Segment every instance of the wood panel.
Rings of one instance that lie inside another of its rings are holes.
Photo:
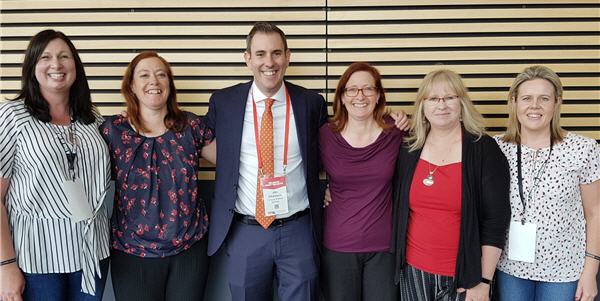
[[[173,66],[181,104],[187,109],[200,114],[206,113],[208,99],[213,91],[252,78],[242,56],[245,46],[245,37],[255,20],[273,21],[285,31],[292,51],[292,63],[287,73],[288,80],[315,90],[331,101],[339,77],[350,63],[356,61],[370,61],[383,73],[390,109],[411,111],[416,91],[423,76],[434,69],[443,68],[454,70],[463,76],[478,110],[486,116],[486,123],[497,133],[506,123],[506,94],[513,79],[519,71],[533,64],[546,64],[560,75],[565,87],[562,124],[568,129],[600,140],[600,3],[596,0],[461,0],[449,2],[438,0],[262,0],[234,1],[182,0],[178,1],[144,0],[120,1],[113,0],[93,1],[9,1],[0,1],[1,16],[0,37],[0,98],[12,98],[20,87],[20,66],[29,38],[41,30],[54,27],[70,36],[80,52],[92,90],[93,100],[104,114],[117,114],[123,110],[123,98],[119,93],[120,79],[129,61],[141,50],[158,50]],[[206,180],[214,176],[211,171],[201,174]]]

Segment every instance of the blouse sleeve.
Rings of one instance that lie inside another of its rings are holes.
[[[599,179],[600,179],[600,146],[594,140],[590,139],[588,144],[587,142],[584,152],[585,159],[585,163],[579,179],[580,184],[589,184]]]
[[[509,225],[511,212],[509,195],[510,191],[510,177],[509,166],[506,158],[494,140],[486,136],[481,138],[483,143],[482,176],[481,196],[479,221],[481,245],[488,245],[497,247],[503,249],[505,242],[505,235]]]
[[[99,127],[100,134],[108,147],[109,152],[109,156],[111,164],[111,180],[115,180],[116,178],[117,165],[116,165],[114,145],[111,140],[115,134],[114,128],[111,125],[115,117],[108,117],[107,119],[101,118],[102,122]]]
[[[207,125],[204,118],[199,117],[194,115],[190,123],[191,125],[194,136],[196,148],[198,153],[201,153],[202,147],[211,143],[215,137],[214,136],[213,132]]]
[[[12,169],[17,147],[15,138],[18,134],[18,129],[16,121],[16,115],[14,111],[14,107],[9,103],[0,104],[0,178],[10,178],[12,174]]]

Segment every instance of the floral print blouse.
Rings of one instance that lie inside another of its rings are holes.
[[[192,113],[186,112],[187,123],[181,132],[168,131],[162,135],[155,137],[146,137],[136,133],[126,118],[119,115],[108,117],[100,129],[102,135],[108,144],[112,167],[113,179],[116,183],[115,205],[111,222],[112,234],[112,248],[138,257],[159,258],[175,255],[189,248],[204,236],[208,227],[208,217],[204,201],[199,198],[198,175],[201,148],[213,139],[212,131],[204,126],[200,118]]]

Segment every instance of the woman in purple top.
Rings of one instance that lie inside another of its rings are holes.
[[[107,118],[100,130],[109,147],[114,179],[116,183],[115,205],[112,220],[112,278],[117,300],[202,300],[208,267],[206,231],[208,227],[208,218],[204,201],[199,198],[198,175],[200,155],[208,155],[208,148],[203,148],[212,138],[212,132],[205,128],[199,117],[191,113],[182,111],[178,108],[172,72],[168,63],[155,52],[142,52],[133,59],[125,72],[121,90],[127,105],[127,118],[119,115]]]
[[[323,164],[328,176],[331,202],[326,204],[324,223],[324,248],[322,262],[322,274],[326,300],[397,300],[394,282],[394,257],[390,252],[390,247],[392,228],[392,182],[395,162],[402,140],[403,133],[393,125],[393,120],[386,115],[384,90],[381,81],[381,76],[377,69],[366,63],[352,63],[343,74],[337,86],[333,107],[334,115],[330,122],[320,128],[320,151]]]

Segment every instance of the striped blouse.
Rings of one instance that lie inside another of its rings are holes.
[[[67,273],[83,270],[82,292],[94,295],[95,289],[94,274],[100,275],[99,261],[109,256],[109,230],[107,212],[104,202],[110,178],[110,164],[107,147],[97,129],[104,119],[98,114],[96,122],[86,125],[78,121],[74,125],[76,138],[79,142],[76,148],[75,173],[81,180],[90,205],[94,213],[92,218],[78,222],[72,222],[68,199],[63,188],[63,181],[68,176],[68,164],[64,144],[68,127],[42,122],[30,115],[22,101],[10,101],[0,104],[0,178],[10,179],[10,185],[5,200],[11,226],[13,242],[19,266],[25,273]]]

